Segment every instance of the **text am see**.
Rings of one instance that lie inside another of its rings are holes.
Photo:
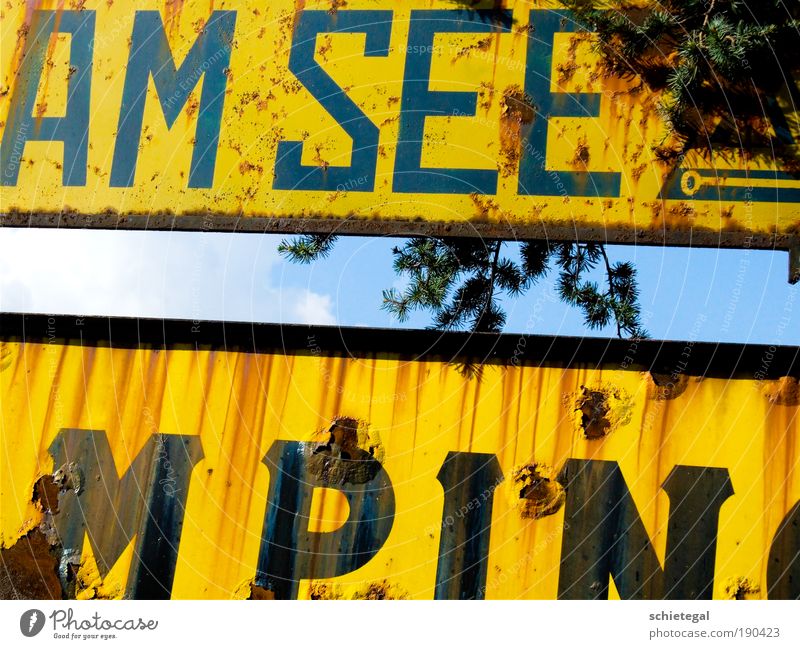
[[[190,93],[202,85],[187,188],[212,188],[231,60],[231,47],[247,46],[247,37],[236,33],[237,11],[213,11],[181,62],[175,60],[159,11],[135,11],[119,114],[106,117],[117,122],[108,186],[122,188],[134,186],[148,85],[152,79],[166,126],[171,129],[188,102]],[[26,144],[33,141],[63,142],[63,186],[85,186],[92,128],[90,123],[93,56],[97,36],[94,10],[35,10],[32,15],[0,145],[0,185],[16,187]],[[379,143],[379,129],[315,59],[317,36],[332,33],[364,34],[363,67],[374,57],[388,57],[394,17],[392,10],[340,10],[336,12],[306,10],[296,15],[288,64],[290,72],[353,140],[349,166],[303,165],[303,141],[279,141],[271,188],[280,190],[373,192]],[[436,116],[476,116],[477,91],[432,91],[429,84],[437,34],[511,34],[511,11],[412,10],[407,43],[402,48],[405,57],[397,144],[392,186],[395,193],[496,194],[498,169],[428,168],[421,164],[426,118]],[[602,94],[587,92],[551,92],[552,54],[555,34],[580,29],[567,13],[531,9],[529,34],[520,81],[537,117],[521,125],[518,193],[522,195],[619,197],[621,173],[609,171],[546,170],[549,117],[598,118]],[[35,116],[36,100],[46,61],[48,45],[53,34],[68,34],[71,38],[66,108],[63,116]]]

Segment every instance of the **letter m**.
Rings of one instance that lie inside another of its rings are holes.
[[[62,429],[49,449],[56,469],[67,476],[54,519],[66,562],[81,556],[85,536],[89,541],[100,575],[104,578],[133,539],[135,545],[125,596],[136,599],[169,599],[172,588],[190,475],[193,467],[203,456],[198,436],[154,434],[120,477],[105,431]],[[62,580],[68,566],[62,560]]]
[[[202,77],[203,83],[196,128],[196,133],[188,184],[190,188],[212,187],[227,78],[226,71],[229,65],[236,17],[236,11],[213,11],[208,21],[177,70],[159,12],[155,11],[136,11],[117,132],[110,182],[111,187],[128,187],[133,186],[149,79],[152,76],[162,111],[168,128],[172,127],[188,100],[190,94]]]

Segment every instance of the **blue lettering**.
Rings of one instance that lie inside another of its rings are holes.
[[[405,69],[393,187],[396,192],[413,193],[496,194],[498,173],[494,169],[422,168],[422,150],[426,116],[475,116],[477,106],[477,93],[430,91],[429,86],[434,40],[436,33],[502,33],[510,31],[511,15],[509,11],[500,12],[449,10],[414,10],[411,14]]]
[[[352,139],[351,166],[302,165],[303,141],[282,141],[278,143],[275,176],[273,188],[283,190],[333,191],[343,186],[349,187],[348,191],[373,192],[380,130],[345,93],[342,89],[315,60],[316,38],[321,33],[364,33],[366,37],[365,57],[388,56],[393,16],[393,11],[367,11],[354,10],[333,14],[326,11],[304,11],[296,23],[288,68]],[[365,178],[363,183],[353,184],[355,178]]]
[[[618,197],[620,193],[621,174],[617,172],[547,170],[547,139],[549,120],[554,117],[576,117],[595,118],[599,116],[601,93],[570,93],[550,91],[554,37],[557,32],[575,32],[579,28],[568,13],[549,10],[530,10],[530,23],[535,28],[529,36],[525,80],[525,92],[535,100],[537,115],[531,123],[523,124],[521,131],[523,149],[520,163],[518,191],[520,195],[554,196],[558,195],[580,196]]]
[[[122,100],[110,181],[111,187],[130,187],[134,182],[148,81],[152,75],[167,126],[170,129],[202,76],[203,84],[188,184],[189,188],[208,188],[212,187],[227,78],[226,71],[229,65],[236,17],[236,11],[214,11],[180,67],[176,69],[159,11],[136,11],[130,53]]]
[[[81,186],[86,184],[93,45],[95,26],[95,11],[73,11],[35,10],[33,14],[0,148],[0,186],[16,186],[23,151],[27,141],[60,141],[64,143],[64,158],[62,181],[64,186]],[[34,105],[43,70],[47,47],[53,33],[71,33],[70,54],[71,73],[68,80],[66,113],[64,117],[33,116]]]

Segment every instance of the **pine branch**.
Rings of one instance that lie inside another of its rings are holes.
[[[776,0],[749,2],[733,0],[663,0],[645,5],[619,0],[560,0],[580,24],[597,33],[596,48],[610,71],[622,77],[637,76],[654,91],[662,93],[660,110],[678,147],[673,155],[692,147],[708,146],[707,124],[723,123],[713,132],[714,141],[732,147],[741,146],[742,139],[751,146],[775,147],[778,155],[795,161],[798,155],[793,143],[778,137],[764,118],[763,103],[785,86],[787,73],[790,77],[800,68],[800,48],[796,46],[800,14],[800,2]]]
[[[602,256],[606,270],[609,289],[609,297],[612,302],[612,304],[616,297],[615,292],[613,278],[611,266],[604,246],[601,246]],[[615,323],[618,337],[622,339],[622,330],[619,316],[615,309]]]
[[[280,254],[290,261],[295,263],[308,264],[320,259],[326,258],[331,252],[338,238],[334,235],[315,235],[304,235],[298,236],[290,240],[286,238],[280,242],[277,249]]]
[[[468,238],[447,239],[431,237],[414,237],[392,250],[394,272],[409,279],[405,289],[390,288],[383,291],[381,308],[404,323],[416,309],[431,312],[433,328],[448,330],[467,327],[473,331],[501,331],[506,324],[506,315],[498,300],[499,294],[519,297],[554,266],[558,271],[558,290],[563,301],[582,310],[586,327],[601,330],[614,321],[618,336],[647,337],[639,321],[638,291],[634,267],[624,261],[612,265],[604,245],[593,243],[552,243],[544,241],[522,242],[518,248],[520,263],[501,255],[505,247],[513,244],[499,240],[489,242]],[[305,235],[282,241],[278,250],[291,262],[308,263],[329,255],[337,238],[324,235]],[[602,260],[608,289],[601,291],[596,283],[588,279]]]

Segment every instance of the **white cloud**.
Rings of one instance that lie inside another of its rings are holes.
[[[292,321],[304,324],[336,324],[336,319],[333,313],[332,306],[332,301],[330,295],[321,295],[308,290],[304,290],[301,295],[297,295],[293,296],[293,304],[290,305],[290,312],[292,316]]]
[[[277,270],[282,261],[276,251],[278,237],[249,234],[99,231],[0,228],[0,309],[5,311],[258,321],[312,324],[335,324],[331,296],[285,283]]]

